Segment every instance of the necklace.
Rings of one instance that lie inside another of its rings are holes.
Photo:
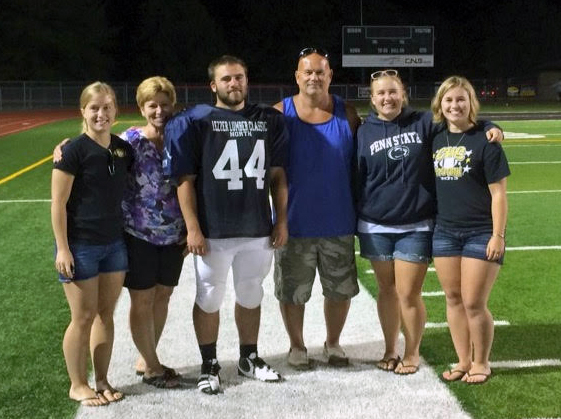
[[[464,138],[466,134],[465,131],[457,143],[454,147],[455,148],[459,145]],[[450,147],[449,136],[448,138],[449,130],[448,132],[447,130],[446,135],[447,146]]]

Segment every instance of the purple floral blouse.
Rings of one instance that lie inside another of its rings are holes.
[[[175,188],[169,181],[164,178],[162,167],[162,154],[151,141],[146,138],[140,128],[132,127],[121,134],[121,138],[130,143],[134,151],[134,161],[129,178],[122,205],[126,232],[136,237],[156,245],[167,245],[177,243],[185,239],[186,230],[178,202]]]

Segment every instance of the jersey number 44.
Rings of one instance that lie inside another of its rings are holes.
[[[265,167],[265,145],[264,140],[260,139],[256,142],[252,153],[242,170],[240,167],[239,154],[236,140],[228,140],[221,154],[213,168],[212,173],[216,179],[228,180],[228,190],[239,190],[244,188],[244,173],[249,182],[251,178],[255,178],[256,186],[257,189],[263,189],[266,172]]]

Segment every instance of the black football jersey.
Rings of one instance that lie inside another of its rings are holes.
[[[197,193],[198,218],[203,234],[208,238],[253,237],[264,237],[270,235],[272,227],[271,208],[269,198],[270,168],[277,166],[284,167],[287,153],[287,133],[282,114],[273,108],[259,105],[246,105],[240,112],[206,105],[199,105],[175,115],[166,125],[165,140],[164,173],[168,176],[176,179],[184,175],[196,174],[195,186]]]

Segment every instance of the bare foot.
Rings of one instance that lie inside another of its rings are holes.
[[[143,375],[146,369],[146,364],[142,356],[139,356],[136,362],[135,366],[135,370],[137,375]]]

